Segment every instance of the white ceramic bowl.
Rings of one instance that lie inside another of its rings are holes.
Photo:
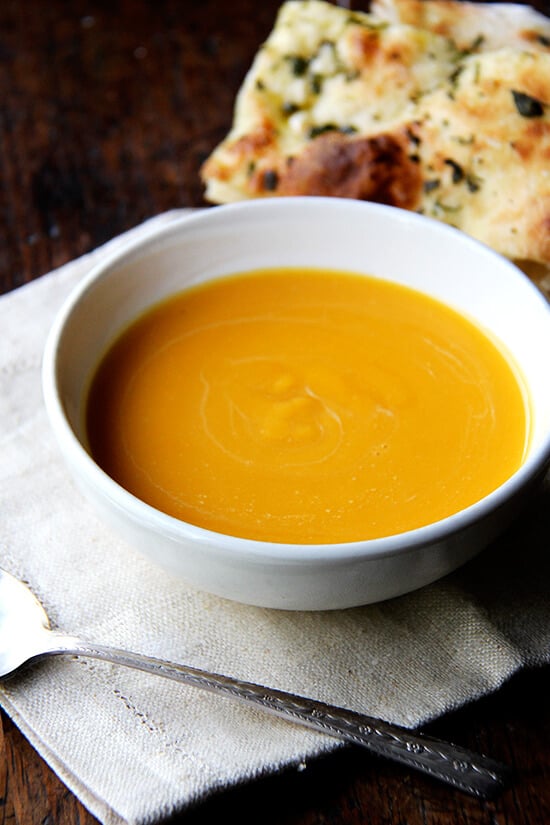
[[[462,233],[421,216],[388,207],[349,200],[304,198],[260,200],[208,209],[165,226],[144,241],[131,244],[94,269],[64,305],[49,335],[43,365],[43,387],[49,418],[64,457],[85,495],[94,503],[101,517],[141,552],[196,587],[230,599],[266,607],[306,610],[346,608],[387,599],[426,585],[453,570],[478,553],[512,520],[524,495],[550,462],[550,382],[548,378],[548,354],[550,350],[550,306],[518,268]],[[129,494],[101,470],[87,452],[82,412],[89,379],[103,351],[119,330],[148,306],[181,289],[217,276],[277,265],[308,265],[362,272],[413,286],[464,312],[503,341],[524,374],[531,396],[534,429],[527,459],[514,476],[486,498],[455,515],[420,529],[382,539],[334,545],[302,545],[276,544],[221,535],[167,516]]]

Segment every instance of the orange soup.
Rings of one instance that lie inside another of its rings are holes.
[[[370,277],[340,272],[289,268],[230,276],[190,289],[156,306],[133,323],[106,353],[91,384],[87,408],[87,429],[91,454],[104,470],[131,493],[162,511],[205,528],[240,537],[291,543],[334,543],[382,537],[429,524],[473,504],[505,481],[522,464],[529,433],[528,406],[521,380],[508,359],[485,333],[457,312],[413,290]]]

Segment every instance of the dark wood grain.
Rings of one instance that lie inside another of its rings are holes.
[[[198,170],[201,162],[224,135],[230,123],[235,94],[257,48],[272,27],[278,1],[236,0],[229,5],[218,0],[26,0],[1,0],[0,15],[0,290],[5,292],[34,279],[151,216],[172,208],[204,205]],[[492,803],[482,803],[349,747],[310,764],[300,771],[294,770],[221,795],[172,820],[172,825],[196,825],[205,821],[258,825],[546,825],[550,820],[550,668],[517,676],[498,693],[433,723],[429,731],[509,762],[516,772],[512,788]],[[2,714],[0,732],[0,825],[92,825],[96,822],[39,757],[10,720]],[[537,8],[548,11],[547,0],[539,0]],[[364,8],[360,1],[341,4]]]

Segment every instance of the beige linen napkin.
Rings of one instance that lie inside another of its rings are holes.
[[[55,625],[87,638],[259,682],[356,709],[411,727],[495,689],[520,667],[550,660],[550,603],[548,599],[550,514],[548,485],[535,494],[526,512],[509,534],[460,571],[416,593],[382,604],[332,613],[290,613],[235,604],[192,589],[153,566],[106,529],[72,484],[49,429],[41,397],[40,364],[46,333],[63,299],[94,263],[121,241],[116,241],[0,299],[0,412],[1,474],[0,565],[31,583]],[[0,702],[33,744],[76,795],[103,823],[149,823],[215,791],[337,746],[335,741],[224,699],[159,678],[89,660],[54,660],[42,663],[0,687]],[[181,213],[167,213],[130,232],[136,238]]]

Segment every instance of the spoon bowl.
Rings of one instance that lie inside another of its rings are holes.
[[[26,584],[0,569],[0,678],[4,678],[17,670],[28,661],[41,653],[50,633],[50,624],[46,612]]]
[[[490,758],[472,753],[456,745],[444,742],[350,710],[241,680],[115,648],[85,642],[75,637],[51,630],[46,613],[27,585],[0,568],[0,679],[12,676],[26,664],[53,654],[92,657],[162,676],[251,704],[259,709],[326,734],[364,747],[377,755],[388,758],[436,778],[460,790],[480,798],[490,798],[505,787],[509,778],[508,769]]]

